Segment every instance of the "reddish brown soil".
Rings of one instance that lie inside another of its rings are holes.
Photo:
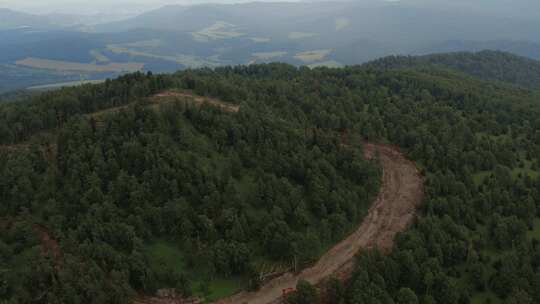
[[[383,168],[383,183],[379,194],[359,228],[352,234],[323,255],[319,261],[313,266],[304,270],[298,274],[287,273],[268,282],[257,292],[243,292],[232,297],[215,302],[215,304],[235,304],[239,303],[254,304],[267,304],[280,302],[283,289],[294,288],[299,280],[305,280],[313,284],[318,284],[330,276],[336,276],[343,279],[348,277],[353,269],[355,255],[362,249],[377,248],[383,251],[391,250],[395,235],[404,230],[415,219],[415,211],[423,198],[423,179],[413,162],[406,159],[395,146],[368,143],[364,145],[365,157],[369,159],[376,157],[380,158]]]
[[[58,271],[61,263],[61,251],[58,242],[52,235],[50,231],[45,227],[36,223],[33,227],[34,230],[37,234],[40,240],[41,244],[41,251],[44,256],[50,256],[54,259],[55,267]]]

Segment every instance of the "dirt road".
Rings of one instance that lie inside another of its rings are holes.
[[[394,238],[397,233],[403,231],[414,218],[416,208],[423,199],[423,180],[414,163],[408,160],[394,146],[375,144],[365,144],[365,157],[370,159],[378,155],[383,167],[383,181],[381,190],[379,194],[359,228],[347,238],[332,248],[312,267],[304,270],[297,275],[290,273],[285,274],[268,282],[258,292],[244,292],[226,299],[219,300],[214,304],[268,304],[279,303],[282,296],[282,290],[289,288],[294,288],[299,280],[305,280],[313,284],[317,284],[332,275],[344,278],[348,276],[353,269],[355,255],[361,249],[377,247],[383,251],[389,251],[392,247]]]

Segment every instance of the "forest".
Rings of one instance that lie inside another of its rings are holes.
[[[394,249],[387,256],[374,249],[359,253],[356,269],[348,282],[333,280],[318,289],[303,281],[287,299],[288,304],[333,303],[343,304],[392,303],[540,303],[540,93],[502,83],[482,80],[437,67],[381,69],[367,65],[334,69],[297,67],[273,64],[189,70],[170,75],[130,74],[101,84],[62,89],[0,105],[0,301],[7,303],[129,303],[138,292],[150,294],[165,286],[187,296],[195,294],[211,300],[222,295],[223,282],[239,282],[240,288],[257,289],[261,283],[259,274],[266,265],[300,268],[313,262],[324,250],[345,236],[361,221],[380,187],[380,166],[360,157],[363,140],[396,144],[417,163],[426,179],[426,195],[416,223],[396,239]],[[198,106],[186,99],[152,104],[155,93],[174,88],[241,106],[238,113],[225,112],[209,104]],[[167,262],[171,249],[182,259],[178,266]]]
[[[516,55],[506,52],[490,50],[475,52],[464,52],[442,53],[419,56],[392,56],[381,58],[364,64],[376,69],[417,68],[421,69],[427,66],[434,66],[438,68],[446,68],[461,72],[465,74],[487,80],[502,82],[517,85],[526,88],[540,90],[540,61]]]

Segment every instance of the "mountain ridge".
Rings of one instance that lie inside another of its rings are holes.
[[[540,90],[540,61],[502,51],[484,50],[477,52],[464,52],[442,53],[417,56],[391,56],[378,59],[364,64],[365,67],[380,69],[413,68],[420,68],[432,65],[433,66],[443,67],[453,69],[466,74],[486,80],[493,80],[521,86],[526,88]]]

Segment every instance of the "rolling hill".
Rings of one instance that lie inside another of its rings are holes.
[[[540,61],[535,60],[500,51],[491,51],[487,50],[475,53],[469,52],[460,52],[428,55],[422,56],[394,56],[379,59],[365,64],[366,67],[382,69],[421,68],[429,65],[453,69],[482,79],[504,82],[532,89],[540,89]]]
[[[0,30],[10,29],[17,28],[25,27],[44,28],[51,28],[55,27],[54,23],[46,17],[35,15],[19,12],[4,8],[0,8]]]
[[[294,288],[294,273],[305,268],[308,273],[299,278],[336,274],[332,255],[351,257],[368,241],[374,245],[360,253],[350,276],[335,279],[315,287],[301,280],[284,301],[288,304],[317,303],[319,294],[336,303],[441,303],[450,304],[486,302],[533,303],[540,301],[537,269],[540,255],[540,158],[540,105],[537,92],[483,80],[428,63],[417,68],[370,68],[355,66],[336,69],[307,69],[285,64],[268,64],[192,70],[163,75],[134,73],[101,83],[57,90],[0,105],[0,270],[0,300],[10,302],[39,302],[128,304],[141,298],[143,303],[168,295],[213,301],[247,290],[261,290],[260,303],[267,304],[283,294],[280,284],[269,284],[275,276],[285,273],[285,288]],[[425,179],[425,196],[417,218],[407,198],[420,192]],[[397,220],[414,219],[414,224],[408,226],[394,231]],[[382,229],[362,229],[360,224],[365,217]],[[373,200],[381,186],[389,205]],[[398,169],[381,171],[378,159]],[[358,226],[361,232],[342,242]],[[396,191],[383,190],[394,182]],[[386,207],[394,208],[387,218]],[[361,156],[376,155],[372,161]],[[402,154],[417,163],[405,161]]]

